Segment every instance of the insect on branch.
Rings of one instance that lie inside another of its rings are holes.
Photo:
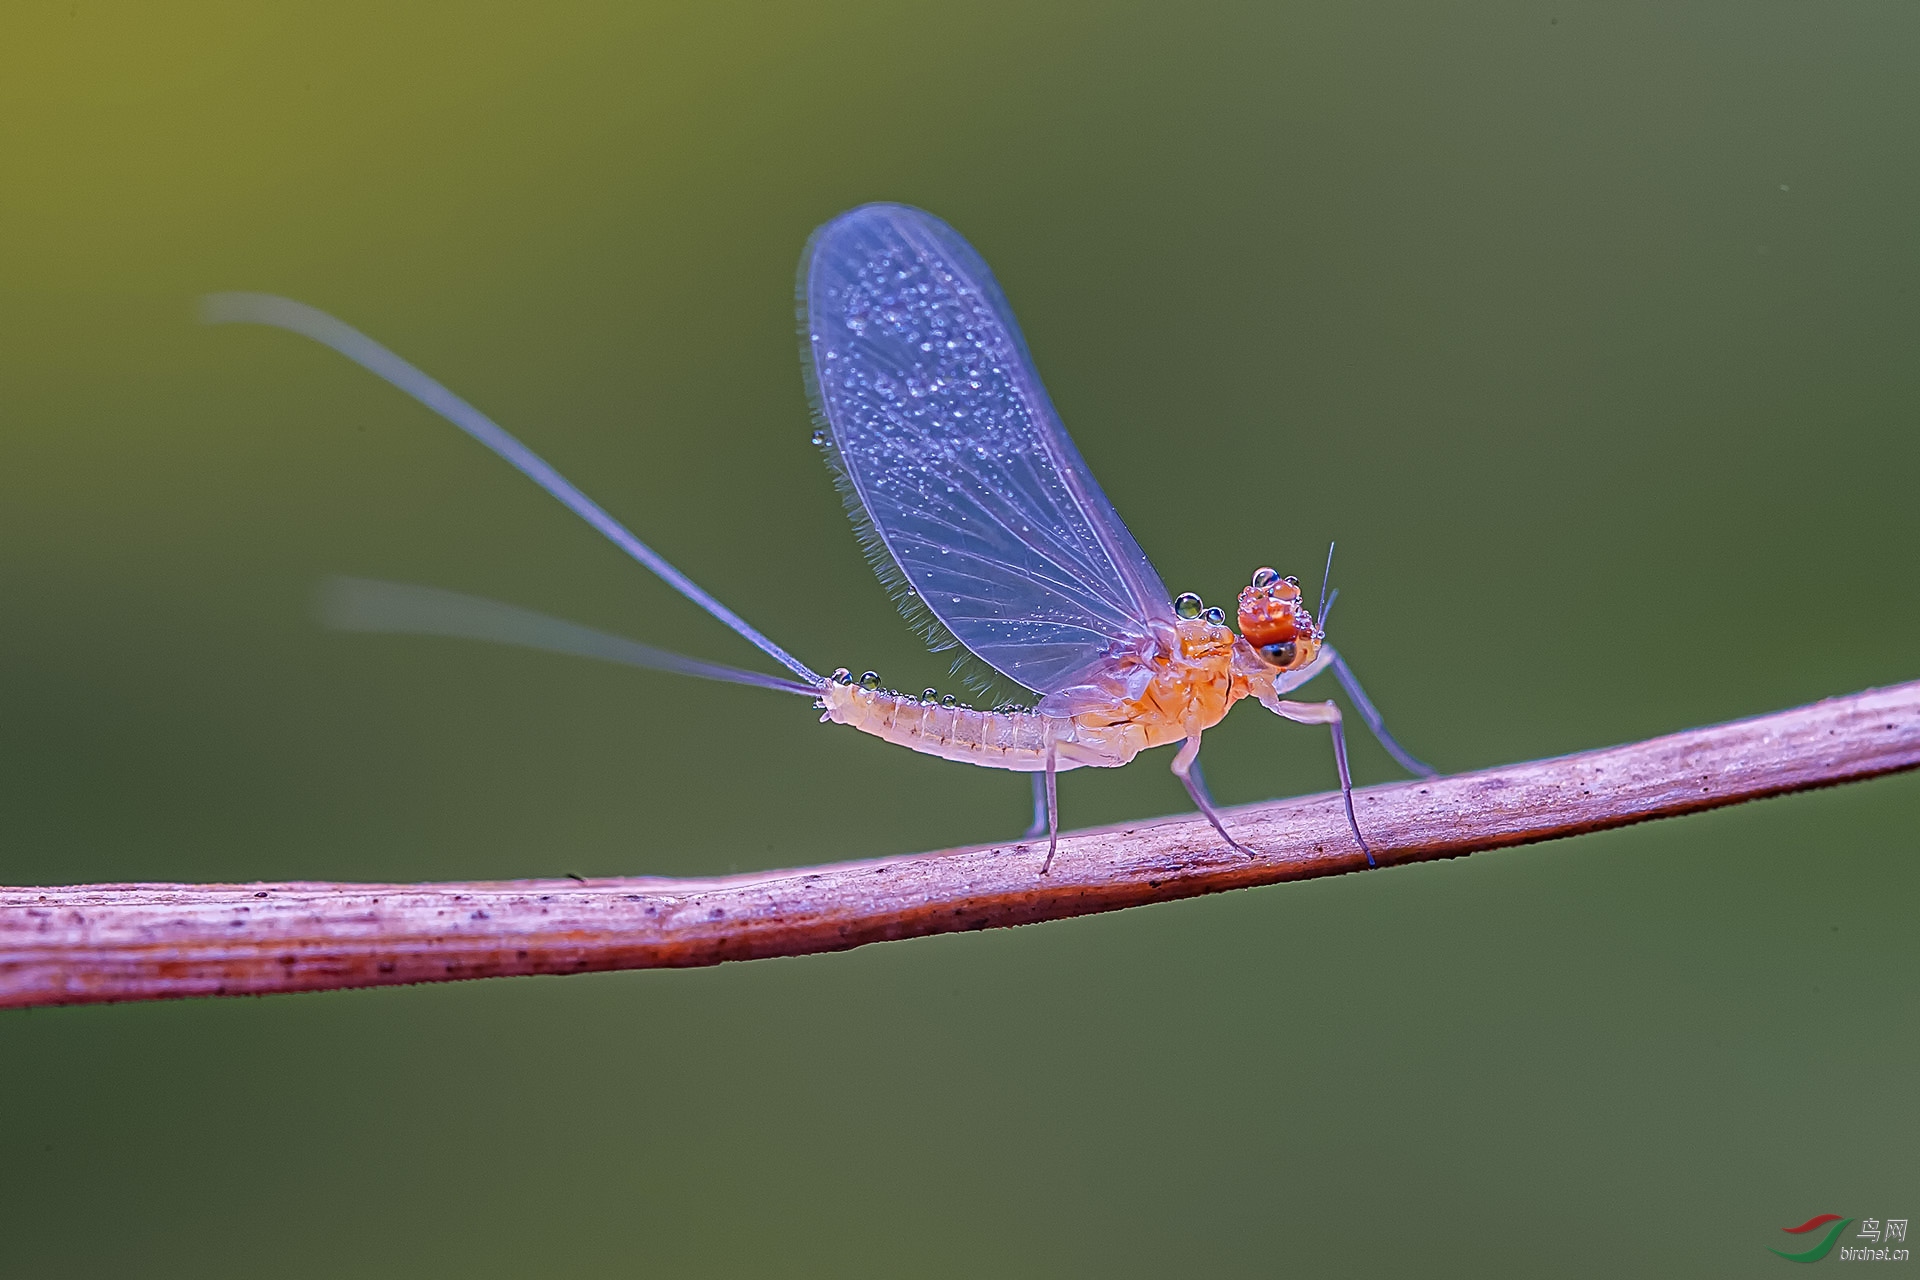
[[[633,878],[424,884],[266,883],[243,885],[124,884],[0,890],[0,1007],[310,991],[487,977],[688,966],[843,950],[873,942],[1039,922],[1216,892],[1367,869],[1334,793],[1248,806],[1232,813],[1255,859],[1233,852],[1200,816],[1064,835],[1050,875],[1037,875],[1046,842],[1002,845],[710,879]],[[1383,867],[1548,840],[1920,767],[1920,680],[1752,719],[1554,759],[1356,791],[1360,820]]]

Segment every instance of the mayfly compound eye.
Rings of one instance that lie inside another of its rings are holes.
[[[1297,644],[1293,641],[1286,641],[1261,647],[1259,651],[1263,658],[1274,665],[1283,668],[1291,666],[1297,656]]]

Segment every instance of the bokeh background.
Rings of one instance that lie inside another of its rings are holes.
[[[334,571],[430,583],[504,599],[732,663],[757,656],[452,428],[331,353],[282,332],[198,326],[194,299],[213,289],[275,290],[329,309],[410,357],[517,432],[681,567],[811,662],[949,688],[866,568],[808,435],[790,290],[808,231],[854,203],[902,199],[947,217],[993,262],[1076,441],[1172,587],[1222,601],[1264,562],[1315,582],[1327,540],[1339,538],[1337,639],[1411,748],[1454,770],[1598,746],[1916,677],[1920,359],[1920,10],[1904,4],[613,5],[99,5],[9,5],[0,51],[0,883],[717,873],[998,840],[1025,823],[1026,780],[926,759],[835,728],[779,696],[450,641],[327,635],[309,619],[314,584]],[[1914,776],[1523,850],[1020,929],[716,969],[0,1015],[0,1274],[23,1276],[1744,1275],[1777,1272],[1780,1228],[1821,1212],[1899,1218],[1920,1209]],[[1210,780],[1233,803],[1332,784],[1322,736],[1245,712],[1208,738]],[[1062,801],[1076,826],[1183,809],[1161,750],[1122,772],[1069,775]],[[1363,780],[1396,775],[1363,739]]]

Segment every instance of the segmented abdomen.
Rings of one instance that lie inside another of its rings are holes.
[[[1023,772],[1045,770],[1049,740],[1053,743],[1057,771],[1087,766],[1113,766],[1126,763],[1138,749],[1110,730],[1095,734],[1069,717],[1046,716],[1034,711],[996,712],[944,705],[851,684],[829,683],[822,692],[823,721],[842,723],[912,750],[966,763]]]

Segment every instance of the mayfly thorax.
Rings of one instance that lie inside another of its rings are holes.
[[[288,299],[258,294],[213,294],[204,308],[209,322],[253,322],[293,330],[335,349],[418,399],[498,454],[648,568],[787,669],[791,679],[710,663],[495,602],[426,587],[352,579],[332,580],[323,603],[328,621],[344,629],[444,635],[522,645],[808,696],[823,718],[927,754],[1034,776],[1034,820],[1027,837],[1049,836],[1042,872],[1050,867],[1058,832],[1057,774],[1068,769],[1123,766],[1146,748],[1180,742],[1171,767],[1220,836],[1241,852],[1208,794],[1197,761],[1202,736],[1245,697],[1292,721],[1329,726],[1349,826],[1359,849],[1375,863],[1355,816],[1340,710],[1334,702],[1294,702],[1283,695],[1330,670],[1383,746],[1411,771],[1434,772],[1400,748],[1323,631],[1329,599],[1309,610],[1295,579],[1261,567],[1240,595],[1233,618],[1188,593],[1173,598],[1080,457],[1049,402],[1007,302],[982,258],[944,222],[910,206],[879,204],[855,208],[816,231],[803,257],[799,282],[804,364],[817,419],[814,434],[873,560],[936,649],[958,646],[1035,696],[1030,705],[975,709],[950,696],[883,689],[876,673],[819,675],[681,574],[520,442],[431,378],[332,316]]]

